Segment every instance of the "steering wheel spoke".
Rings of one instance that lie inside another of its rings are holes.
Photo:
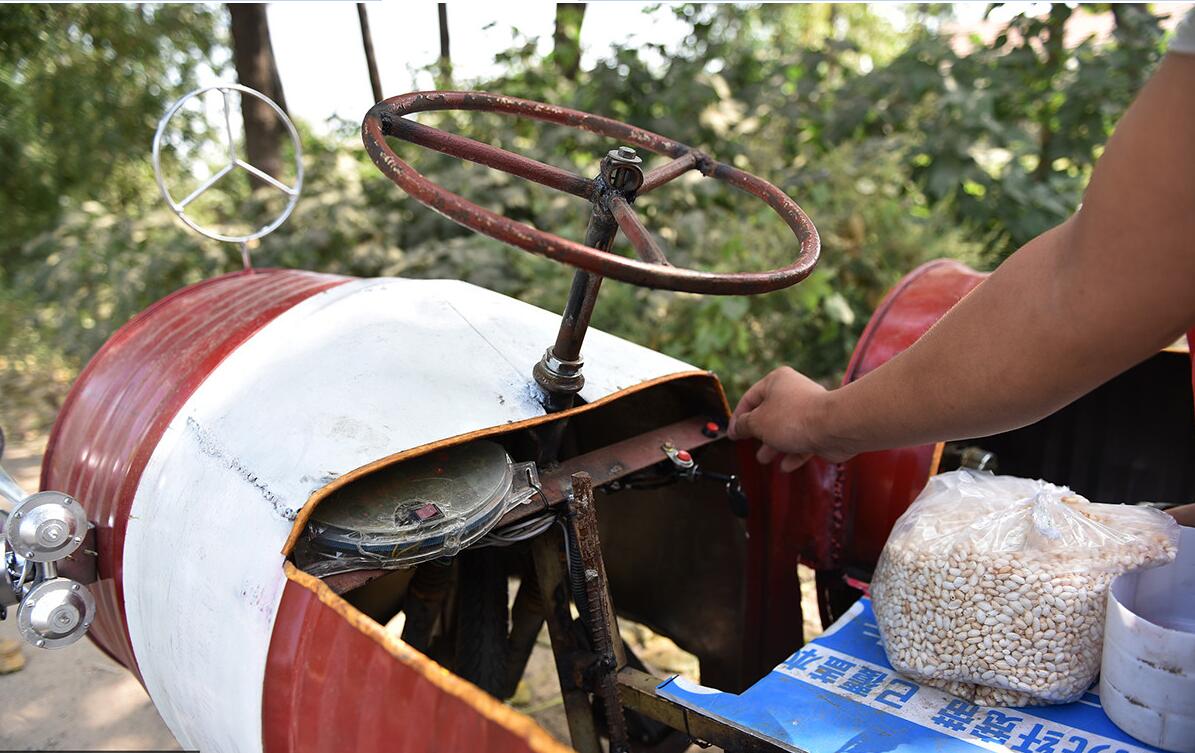
[[[614,196],[609,203],[609,208],[615,220],[640,258],[645,262],[659,265],[672,266],[665,254],[646,228],[641,222],[631,205],[622,196]]]
[[[671,181],[690,170],[698,168],[699,160],[699,153],[692,149],[684,155],[665,164],[648,171],[645,175],[643,184],[638,193],[642,195],[662,185]]]
[[[554,166],[463,136],[446,132],[403,118],[396,118],[383,128],[384,133],[436,151],[509,173],[536,183],[587,199],[591,198],[592,182],[588,179]]]

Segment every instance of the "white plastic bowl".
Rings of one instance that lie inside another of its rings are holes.
[[[1109,590],[1100,685],[1101,704],[1110,719],[1127,733],[1150,745],[1179,753],[1195,753],[1195,528],[1182,528],[1177,559],[1169,565],[1116,577]]]

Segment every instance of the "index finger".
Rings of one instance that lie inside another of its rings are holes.
[[[763,403],[767,396],[768,389],[766,383],[769,377],[764,377],[751,386],[739,401],[730,419],[728,426],[728,435],[733,439],[740,439],[736,432],[736,425],[739,419]]]

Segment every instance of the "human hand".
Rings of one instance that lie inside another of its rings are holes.
[[[763,444],[755,457],[764,466],[781,457],[780,471],[790,472],[798,468],[815,455],[834,462],[846,460],[855,453],[834,446],[820,427],[821,418],[826,410],[830,393],[819,384],[789,367],[779,367],[751,387],[739,402],[730,420],[728,434],[733,439],[758,438]]]

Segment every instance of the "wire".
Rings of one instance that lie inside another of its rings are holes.
[[[501,529],[492,530],[478,541],[471,546],[475,548],[490,546],[509,546],[536,537],[547,531],[558,518],[553,514],[549,513],[512,524]]]
[[[538,536],[548,530],[557,519],[555,513],[549,510],[543,514],[512,524],[501,529],[492,530],[471,546],[477,548],[491,546],[509,546]],[[529,469],[527,475],[527,483],[539,496],[546,507],[550,507],[550,501],[540,485],[535,482]]]

